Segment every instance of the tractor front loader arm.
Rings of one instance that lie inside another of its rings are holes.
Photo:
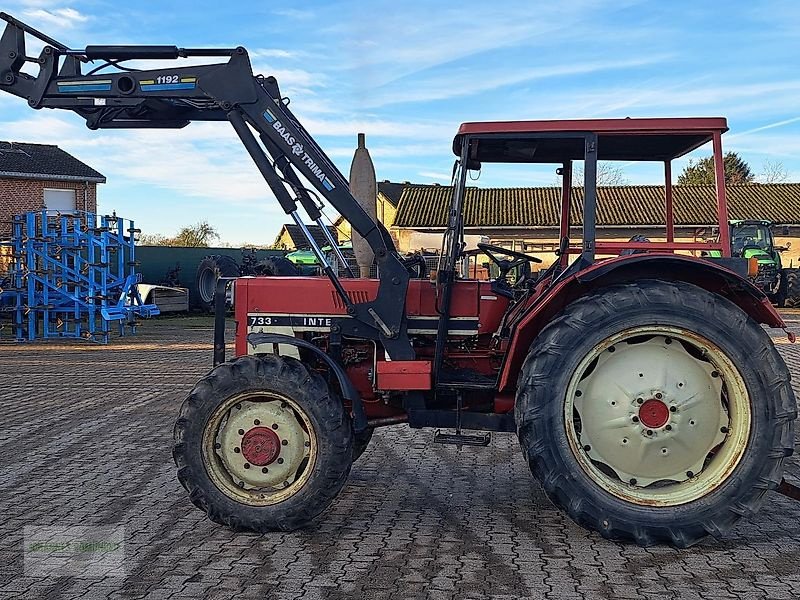
[[[174,46],[91,46],[73,50],[5,13],[0,16],[7,23],[0,42],[0,89],[25,99],[32,108],[66,109],[81,115],[90,129],[125,128],[182,128],[194,121],[229,121],[284,211],[300,226],[351,317],[338,323],[340,334],[381,341],[392,359],[412,360],[415,354],[406,334],[405,302],[409,273],[384,226],[373,221],[350,193],[348,182],[291,111],[274,77],[254,75],[246,48],[221,49],[181,48]],[[365,238],[374,251],[381,276],[376,299],[366,302],[353,302],[299,215],[297,203],[326,231],[316,199],[323,197]],[[220,63],[141,70],[121,64],[131,60],[175,60],[189,57],[224,57],[228,61]],[[29,34],[45,44],[38,58],[26,56],[26,38]],[[29,63],[39,67],[34,76],[22,70]],[[311,183],[312,189],[301,184],[301,177]]]

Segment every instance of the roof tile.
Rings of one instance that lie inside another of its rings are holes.
[[[58,147],[53,145],[0,141],[0,176],[57,180],[69,180],[92,181],[100,183],[105,183],[105,177],[100,173]]]
[[[559,223],[560,188],[552,187],[522,188],[484,188],[468,187],[465,192],[464,219],[465,227],[557,227]],[[597,225],[602,226],[659,226],[665,223],[664,187],[655,185],[619,186],[598,188]],[[727,191],[730,219],[761,219],[789,225],[800,225],[800,183],[729,185]],[[445,226],[453,187],[411,184],[405,186],[402,192],[394,226],[410,228],[439,228]],[[709,225],[716,222],[716,194],[713,186],[673,186],[675,225]],[[572,189],[571,225],[582,224],[583,187],[577,187]]]

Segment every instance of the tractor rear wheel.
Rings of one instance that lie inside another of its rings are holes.
[[[262,532],[278,530],[287,531],[304,526],[327,507],[345,484],[353,459],[353,437],[351,424],[341,401],[329,388],[323,377],[294,358],[265,355],[261,357],[245,356],[218,366],[197,384],[183,404],[174,430],[175,440],[173,454],[178,470],[178,477],[194,504],[206,513],[212,521],[232,527]]]
[[[789,307],[800,307],[800,269],[790,268],[782,270],[783,285],[784,291],[784,306]]]
[[[231,257],[227,255],[211,255],[205,257],[199,264],[196,276],[196,281],[199,297],[201,307],[208,312],[213,312],[217,283],[220,277],[236,277],[240,275],[239,267],[235,260]]]
[[[796,406],[786,366],[761,326],[727,299],[685,283],[645,280],[636,283],[607,287],[571,303],[535,340],[519,376],[515,415],[520,443],[531,468],[551,500],[580,524],[613,539],[632,540],[644,546],[664,541],[683,548],[707,536],[723,534],[742,516],[756,512],[766,491],[780,484],[784,458],[793,452]]]

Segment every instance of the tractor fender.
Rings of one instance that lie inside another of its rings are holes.
[[[507,355],[500,375],[499,392],[511,392],[516,388],[517,375],[533,340],[548,323],[571,302],[599,288],[644,278],[671,281],[681,281],[692,284],[729,299],[756,321],[774,328],[786,328],[786,324],[764,293],[747,280],[732,271],[709,260],[670,254],[640,254],[619,257],[598,262],[588,268],[561,280],[528,308],[513,330],[509,342]]]
[[[286,335],[274,333],[250,333],[247,337],[247,342],[255,346],[262,344],[286,344],[296,346],[314,352],[319,358],[323,360],[335,375],[339,383],[343,398],[351,403],[353,415],[353,428],[355,433],[362,433],[367,427],[367,420],[362,399],[342,367],[328,355],[318,347],[304,340]]]

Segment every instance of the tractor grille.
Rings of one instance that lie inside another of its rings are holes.
[[[369,295],[367,291],[361,290],[352,290],[347,292],[354,303],[364,303],[369,301]],[[338,292],[332,290],[331,294],[334,307],[338,309],[344,309],[346,308],[342,300],[337,293]]]

